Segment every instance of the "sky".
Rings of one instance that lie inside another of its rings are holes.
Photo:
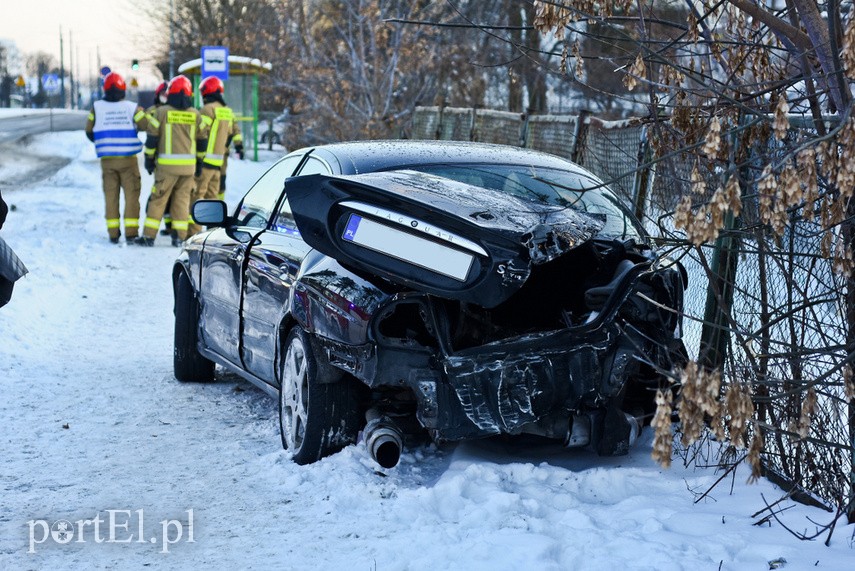
[[[783,527],[810,534],[834,517],[823,511],[782,499],[773,518],[765,506],[780,500],[784,492],[765,479],[749,486],[744,466],[712,488],[723,473],[707,465],[711,450],[700,449],[696,466],[685,466],[678,453],[670,470],[662,468],[651,459],[652,439],[647,428],[627,456],[611,458],[549,444],[499,439],[440,446],[406,445],[399,466],[384,470],[372,461],[362,442],[309,466],[297,466],[280,445],[276,400],[219,367],[214,383],[179,383],[172,374],[173,301],[170,274],[178,250],[162,235],[153,248],[109,244],[104,219],[100,168],[93,147],[80,130],[46,134],[4,148],[0,156],[0,185],[11,210],[0,234],[28,267],[0,318],[0,569],[287,569],[379,571],[630,570],[634,571],[851,570],[855,549],[855,527],[840,520],[826,548],[827,531],[813,541],[799,541]],[[283,151],[260,151],[261,162],[230,160],[226,198],[230,208]],[[153,178],[142,171],[143,205]],[[59,534],[61,525],[70,526],[73,536]],[[0,110],[1,117],[25,110]]]
[[[49,0],[0,0],[0,39],[11,40],[23,54],[45,51],[60,61],[60,29],[63,39],[65,69],[69,70],[70,58],[74,58],[74,71],[85,77],[98,71],[99,53],[101,66],[107,66],[123,75],[128,80],[131,76],[131,63],[134,58],[140,60],[141,70],[136,74],[141,88],[153,87],[162,79],[151,64],[152,26],[148,19],[140,16],[141,8],[135,5],[153,5],[159,0]],[[164,25],[168,27],[168,17],[164,17]]]

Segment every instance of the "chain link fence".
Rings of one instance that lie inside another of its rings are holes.
[[[846,281],[834,272],[831,261],[819,250],[824,231],[819,223],[792,216],[784,236],[775,236],[760,218],[757,187],[742,188],[743,210],[738,218],[732,218],[714,243],[698,247],[686,247],[685,234],[675,231],[672,214],[680,198],[692,194],[691,171],[698,164],[706,184],[706,192],[696,196],[697,204],[709,199],[717,187],[726,183],[722,165],[693,153],[673,153],[653,163],[650,142],[653,123],[645,119],[602,121],[589,115],[533,115],[476,109],[425,107],[415,109],[409,137],[422,139],[465,140],[522,146],[568,158],[592,171],[632,208],[657,240],[684,264],[691,278],[686,297],[683,339],[691,358],[721,371],[725,382],[750,385],[756,408],[755,419],[765,435],[763,461],[766,475],[803,500],[812,500],[832,510],[847,511],[852,496],[853,448],[849,407],[844,395],[842,369],[848,360],[845,306]],[[796,427],[808,389],[816,391],[817,401],[809,433],[801,436]],[[753,142],[747,156],[769,158],[774,151],[772,142]],[[755,180],[759,171],[746,173],[745,180]],[[757,170],[750,160],[745,168]]]

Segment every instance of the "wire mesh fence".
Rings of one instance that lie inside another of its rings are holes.
[[[804,491],[825,506],[845,512],[851,499],[855,466],[849,405],[844,394],[843,368],[847,361],[846,280],[832,270],[832,262],[821,250],[821,241],[828,231],[809,216],[792,216],[783,235],[774,234],[760,215],[758,188],[751,182],[742,184],[742,213],[731,220],[715,242],[698,247],[688,246],[684,234],[674,229],[673,212],[681,197],[692,195],[700,204],[727,181],[720,164],[691,152],[670,154],[655,162],[651,160],[651,122],[641,119],[609,122],[588,116],[529,116],[506,112],[432,107],[415,109],[411,131],[412,138],[469,140],[522,146],[570,158],[594,173],[613,189],[642,219],[646,228],[684,264],[691,279],[686,297],[683,339],[691,358],[721,370],[725,383],[750,385],[755,405],[755,421],[765,436],[763,460],[767,475],[783,484]],[[798,424],[810,389],[817,395],[809,430],[799,429]],[[747,156],[767,159],[775,154],[774,142],[752,141]],[[698,166],[705,184],[703,193],[693,186],[691,173]],[[757,170],[758,161],[749,159],[744,168]],[[756,180],[756,172],[743,178],[747,181]]]
[[[551,153],[572,160],[576,146],[577,129],[579,122],[577,116],[567,115],[563,116],[545,115],[528,116],[523,121],[523,133],[524,147]]]

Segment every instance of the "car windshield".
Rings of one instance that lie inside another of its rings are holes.
[[[500,191],[526,199],[573,208],[578,211],[605,216],[606,224],[599,234],[611,237],[642,240],[643,233],[638,224],[612,193],[601,182],[582,173],[556,169],[515,165],[472,164],[468,165],[420,165],[409,167],[413,170],[447,178],[468,184]]]

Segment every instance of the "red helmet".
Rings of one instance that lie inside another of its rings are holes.
[[[224,93],[224,85],[221,79],[214,76],[210,76],[202,81],[200,85],[200,91],[203,96],[208,96],[217,93]]]
[[[157,87],[154,92],[155,100],[158,100],[162,95],[165,97],[168,85],[165,81],[160,83]]]
[[[103,87],[105,91],[112,89],[117,89],[121,91],[126,91],[126,85],[124,80],[120,74],[112,72],[107,74],[105,78]]]
[[[168,95],[177,94],[183,94],[187,96],[192,96],[193,92],[192,85],[189,79],[183,75],[179,75],[169,81],[168,90]]]

